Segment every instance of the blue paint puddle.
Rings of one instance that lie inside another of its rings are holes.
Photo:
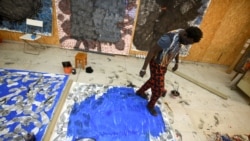
[[[72,138],[73,141],[80,139],[87,138],[93,138],[97,141],[150,141],[150,136],[158,137],[159,135],[167,130],[164,123],[160,109],[157,106],[156,108],[158,115],[155,117],[151,115],[146,109],[147,101],[141,98],[136,95],[133,88],[120,87],[113,87],[106,92],[103,96],[97,99],[93,96],[89,97],[80,103],[75,103],[75,104],[70,115],[69,120],[67,136]]]

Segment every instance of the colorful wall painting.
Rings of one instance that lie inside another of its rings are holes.
[[[59,30],[59,41],[62,48],[73,49],[78,50],[100,52],[98,53],[118,54],[127,55],[129,52],[131,44],[131,39],[134,21],[136,14],[137,6],[136,1],[132,0],[112,0],[104,1],[98,0],[94,1],[90,0],[56,0],[57,22]]]
[[[36,139],[40,141],[43,137],[46,131],[48,125],[53,116],[53,114],[56,108],[62,92],[68,80],[68,75],[46,73],[21,70],[5,69],[0,69],[0,141],[8,141],[13,140],[24,141],[24,137],[29,133],[34,135]]]
[[[140,0],[140,8],[138,14],[137,22],[135,27],[135,31],[133,41],[133,45],[131,50],[138,51],[148,51],[149,47],[153,46],[156,43],[160,36],[169,31],[181,28],[185,28],[191,25],[195,26],[199,26],[208,7],[210,3],[210,0],[195,0],[197,1],[189,0],[154,0],[156,1],[148,0]],[[190,46],[183,46],[180,55],[183,56],[187,56]]]
[[[51,36],[52,30],[52,1],[50,0],[25,0],[25,2],[22,0],[1,0],[0,3],[0,30],[3,30],[15,32],[20,32],[25,33],[26,31],[26,18],[34,19],[43,21],[43,30],[41,31],[42,30],[36,31],[39,33],[45,36]]]
[[[161,140],[168,141],[174,141],[175,137],[174,133],[169,123],[167,115],[168,114],[161,112],[165,110],[158,104],[156,108],[158,114],[157,118],[153,116],[147,111],[146,107],[147,101],[137,96],[133,87],[109,86],[95,84],[87,84],[74,82],[71,87],[65,103],[59,116],[50,141],[59,141],[64,140],[71,141],[80,140],[103,141],[113,140],[126,141],[130,140],[143,141],[157,141]]]

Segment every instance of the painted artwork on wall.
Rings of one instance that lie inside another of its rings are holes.
[[[64,140],[71,141],[81,140],[98,141],[111,141],[115,140],[124,141],[157,141],[161,140],[168,141],[175,141],[175,134],[169,123],[165,110],[158,103],[156,109],[159,115],[155,117],[151,115],[146,108],[147,100],[143,99],[135,94],[134,88],[121,86],[111,86],[95,84],[87,84],[74,82],[71,87],[65,103],[59,116],[53,133],[51,137],[51,141],[60,141]]]
[[[0,141],[23,141],[28,138],[32,137],[39,141],[41,140],[46,132],[46,130],[56,108],[62,92],[68,80],[68,75],[54,74],[45,73],[28,71],[21,70],[5,69],[0,69]]]
[[[3,30],[15,32],[20,32],[25,33],[26,31],[26,20],[27,18],[44,21],[43,22],[43,30],[39,32],[41,34],[45,36],[51,36],[52,30],[52,0],[25,0],[25,2],[22,0],[1,0],[0,3],[0,30]]]
[[[138,51],[148,51],[149,47],[153,46],[161,36],[169,31],[182,28],[184,29],[190,25],[199,26],[208,7],[211,0],[153,0],[155,1],[149,0],[140,0],[140,8],[138,14],[137,22],[135,27],[135,31],[133,41],[133,45],[131,50]],[[182,56],[187,56],[190,46],[183,46],[180,55]]]
[[[153,1],[149,0],[141,0],[137,6],[138,1],[132,0],[114,0],[102,1],[80,0],[76,1],[72,0],[56,0],[60,43],[62,48],[74,49],[79,50],[101,52],[99,53],[119,54],[128,55],[130,50],[147,51],[157,40],[160,36],[168,31],[180,28],[185,28],[189,25],[194,25],[199,26],[206,11],[211,0],[199,0],[195,1],[191,0],[172,0],[168,1],[164,0],[157,0]],[[188,52],[191,46],[184,46],[181,51],[181,55],[184,56],[188,55]],[[136,24],[134,24],[137,14],[138,9],[138,16]]]
[[[92,1],[94,0],[56,0],[57,15],[59,32],[59,38],[62,49],[63,48],[79,50],[88,51],[92,51],[102,53],[115,54],[119,54],[128,55],[131,44],[131,39],[134,21],[135,19],[137,7],[135,0],[109,0],[105,1],[99,0]]]

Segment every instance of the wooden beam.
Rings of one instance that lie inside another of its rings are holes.
[[[233,65],[229,65],[231,66],[227,69],[226,73],[230,74],[233,70],[236,65],[244,54],[249,46],[250,42],[250,39],[248,39],[245,43],[243,47],[242,48],[241,52],[240,53],[236,58],[232,64]]]
[[[228,99],[228,97],[222,93],[204,84],[199,82],[196,80],[182,73],[177,71],[173,72],[172,71],[171,69],[168,69],[168,71],[173,73],[191,82],[203,88],[216,95],[224,99]]]
[[[52,134],[53,134],[55,126],[57,122],[59,116],[61,112],[63,106],[68,95],[70,89],[73,82],[73,80],[69,79],[69,80],[64,90],[62,96],[61,94],[61,98],[58,100],[58,104],[53,114],[52,120],[50,122],[47,129],[43,139],[41,140],[48,141],[52,139],[50,139]]]

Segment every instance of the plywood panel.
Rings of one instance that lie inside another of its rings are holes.
[[[244,3],[241,4],[240,7],[238,7],[237,11],[241,12],[237,14],[241,15],[239,16],[236,15],[234,16],[238,18],[233,18],[231,19],[233,20],[229,21],[231,25],[232,21],[234,21],[235,27],[239,27],[237,28],[236,28],[234,36],[235,36],[235,40],[232,40],[232,41],[234,44],[234,48],[232,48],[231,52],[229,52],[228,56],[235,56],[236,54],[240,54],[241,51],[245,43],[249,38],[250,40],[250,14],[249,16],[250,10],[250,2],[249,0],[245,0]],[[227,61],[229,61],[226,59],[229,59],[231,63],[234,59],[235,58],[229,57],[224,59]],[[232,14],[233,12],[234,8],[233,10],[232,8]],[[234,2],[237,3],[237,2],[238,1]]]
[[[54,45],[59,45],[58,30],[56,20],[57,16],[56,18],[55,4],[55,0],[52,0],[53,4],[52,3],[53,7],[53,12],[51,13],[53,13],[52,34],[51,36],[44,36],[40,39],[37,41],[40,43]],[[22,33],[13,32],[5,31],[0,31],[0,38],[2,38],[4,40],[9,40],[18,41],[22,41],[18,38],[24,34]]]
[[[212,1],[208,10],[201,25],[201,27],[204,32],[204,37],[202,41],[191,48],[190,56],[183,59],[187,60],[219,64],[228,65],[232,64],[234,60],[239,54],[243,46],[245,41],[250,37],[250,17],[248,13],[250,13],[250,0],[240,0],[242,1],[234,0],[215,0],[217,1]]]
[[[214,37],[214,39],[210,46],[215,47],[219,45],[219,50],[218,51],[220,52],[221,56],[218,60],[218,64],[224,64],[229,65],[233,62],[235,58],[240,52],[244,44],[245,40],[248,36],[247,32],[246,32],[248,27],[249,29],[250,21],[250,17],[248,13],[250,12],[250,1],[248,0],[236,1],[238,0],[233,0],[221,24],[219,29]],[[234,57],[231,56],[236,56]]]
[[[230,6],[230,1],[228,0],[215,0],[217,1],[212,0],[208,9],[200,26],[203,32],[203,38],[199,43],[192,45],[192,47],[190,51],[190,55],[184,58],[184,60],[188,60],[202,62],[202,61],[207,62],[215,62],[210,59],[216,60],[215,58],[219,58],[218,47],[212,47],[210,46],[214,39],[214,37],[220,26],[227,11],[229,6]],[[210,56],[212,57],[203,58],[206,56]]]

